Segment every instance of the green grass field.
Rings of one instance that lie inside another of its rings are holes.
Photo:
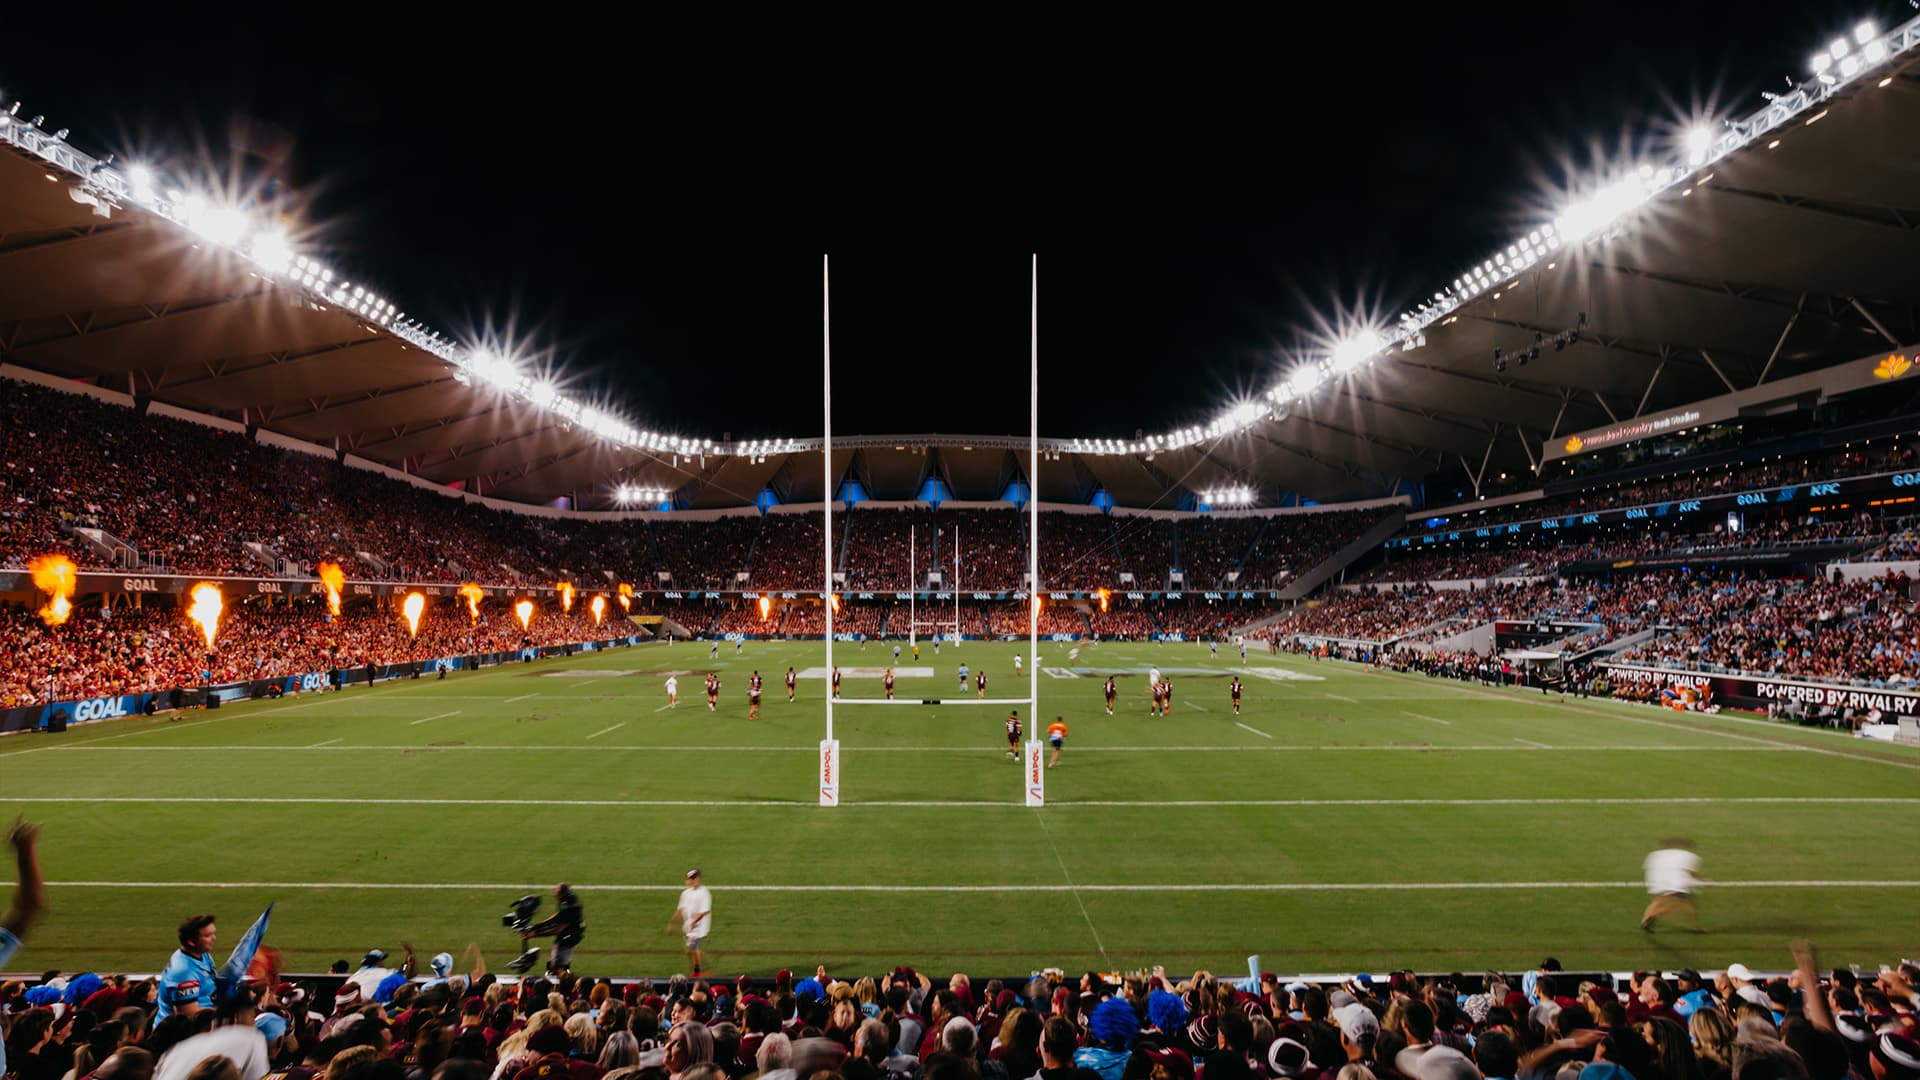
[[[299,971],[408,938],[427,953],[478,942],[496,967],[518,950],[498,918],[513,897],[569,879],[583,895],[590,930],[575,967],[591,974],[666,974],[682,968],[678,937],[663,932],[685,869],[701,866],[716,897],[710,963],[720,974],[791,967],[874,971],[893,964],[1022,975],[1040,966],[1240,970],[1251,952],[1279,971],[1530,967],[1550,952],[1571,967],[1786,966],[1789,939],[1813,938],[1833,963],[1874,964],[1920,951],[1912,898],[1920,877],[1920,752],[1774,725],[1500,690],[1257,653],[1249,656],[1245,714],[1231,715],[1225,681],[1238,659],[1190,645],[1043,646],[1040,718],[1064,714],[1072,729],[1064,764],[1047,775],[1049,806],[1024,808],[1019,767],[1005,755],[1002,706],[873,706],[879,679],[849,677],[835,719],[844,759],[842,807],[813,805],[825,681],[803,678],[797,704],[786,703],[781,674],[822,664],[822,644],[751,643],[740,658],[723,646],[721,710],[709,714],[700,692],[708,647],[679,642],[186,715],[179,721],[130,719],[0,742],[0,812],[41,818],[53,909],[16,967],[154,971],[165,961],[178,919],[202,910],[222,916],[221,954],[269,898],[278,902],[270,939]],[[1704,858],[1703,934],[1638,932],[1641,857],[1670,835],[1692,837]],[[1016,644],[970,643],[921,656],[934,675],[901,680],[901,697],[955,694],[957,661],[989,667],[992,697],[1025,696],[1011,669]],[[1172,718],[1147,716],[1143,672],[1157,663],[1177,687]],[[889,646],[835,647],[842,669],[884,666]],[[767,680],[763,719],[746,720],[745,677],[756,667]],[[1122,673],[1119,715],[1104,715],[1099,679]],[[681,707],[665,712],[662,679],[680,670]]]

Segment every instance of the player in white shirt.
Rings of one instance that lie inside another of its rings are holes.
[[[1643,864],[1647,889],[1652,898],[1644,913],[1639,928],[1651,934],[1657,918],[1677,910],[1684,910],[1691,916],[1694,932],[1700,931],[1698,911],[1693,895],[1699,884],[1696,874],[1701,861],[1688,840],[1675,839],[1662,842],[1664,847],[1649,854]]]
[[[680,896],[676,910],[666,929],[670,932],[679,924],[684,934],[684,943],[692,974],[697,978],[703,970],[704,942],[710,932],[712,903],[710,891],[702,885],[700,871],[696,868],[686,872],[686,885]]]
[[[670,708],[677,708],[677,677],[670,675],[665,682],[665,687],[668,698],[668,704]]]
[[[1013,660],[1013,665],[1016,678],[1022,674],[1023,658],[1021,654],[1015,652]]]

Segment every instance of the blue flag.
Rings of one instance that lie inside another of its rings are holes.
[[[216,1001],[227,1000],[237,993],[258,950],[267,927],[273,904],[272,902],[239,940],[229,958],[216,974]]]

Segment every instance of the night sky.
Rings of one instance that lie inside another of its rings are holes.
[[[553,350],[583,395],[607,394],[642,424],[719,438],[818,433],[819,254],[833,254],[836,429],[846,433],[1026,431],[1027,253],[1041,253],[1042,433],[1118,436],[1206,419],[1233,393],[1265,388],[1329,318],[1362,310],[1391,318],[1545,213],[1565,170],[1664,136],[1702,105],[1746,113],[1826,39],[1871,15],[1892,26],[1906,6],[1611,4],[1462,11],[1458,5],[1285,7],[1288,21],[1226,22],[1115,20],[1110,7],[1076,25],[1036,25],[970,8],[929,9],[939,19],[771,23],[743,8],[701,26],[642,9],[612,21],[515,8],[510,19],[414,23],[363,10],[266,5],[179,21],[138,8],[41,49],[14,33],[0,47],[0,90],[89,150],[162,162],[182,178],[232,159],[235,139],[272,157],[310,206],[330,262],[435,327],[459,332],[513,315],[528,341]]]

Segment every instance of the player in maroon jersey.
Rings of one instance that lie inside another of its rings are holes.
[[[794,669],[790,666],[788,671],[785,676],[785,683],[790,704],[795,700],[796,684],[797,678]]]
[[[1170,679],[1163,677],[1160,687],[1160,697],[1162,705],[1162,716],[1170,715],[1173,692]]]
[[[758,720],[760,716],[760,706],[762,690],[762,679],[756,670],[751,675],[749,681],[749,720]]]
[[[1236,674],[1232,679],[1229,687],[1233,711],[1236,716],[1240,715],[1243,687]]]
[[[1017,761],[1020,755],[1019,746],[1023,728],[1016,708],[1011,712],[1005,723],[1009,757]]]
[[[840,670],[836,665],[831,674],[831,693],[834,698],[840,697],[842,676]]]
[[[883,672],[883,689],[887,700],[892,700],[894,697],[895,679],[893,668],[889,667]]]
[[[988,679],[986,672],[982,669],[977,672],[975,677],[977,693],[977,697],[981,699],[985,698]]]
[[[710,711],[717,711],[717,699],[721,683],[716,673],[710,672],[705,681],[705,689]]]
[[[1104,692],[1106,712],[1109,716],[1113,715],[1116,695],[1115,676],[1109,675],[1104,684]]]

